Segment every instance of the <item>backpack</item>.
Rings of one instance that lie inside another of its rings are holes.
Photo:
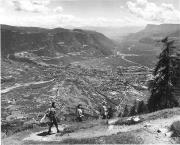
[[[76,113],[78,117],[83,117],[84,116],[83,113],[84,115],[84,110],[82,109],[76,108]]]
[[[46,117],[49,117],[50,118],[55,116],[56,112],[57,111],[53,108],[49,108],[47,114],[46,112]]]

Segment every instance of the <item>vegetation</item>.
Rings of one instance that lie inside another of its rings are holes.
[[[57,141],[53,141],[49,142],[45,141],[41,141],[37,142],[39,141],[33,142],[35,141],[29,141],[29,142],[27,141],[24,143],[29,144],[138,144],[143,143],[143,139],[139,137],[135,137],[137,136],[133,135],[137,132],[135,131],[133,132],[120,133],[108,136],[104,136],[89,138],[75,139],[77,138],[69,138],[62,141],[61,142]]]
[[[151,92],[151,96],[149,100],[148,101],[148,105],[149,109],[151,112],[154,111],[161,109],[174,107],[178,105],[173,96],[173,87],[175,84],[176,69],[175,68],[175,59],[176,58],[172,57],[172,52],[175,48],[173,44],[175,42],[171,40],[171,42],[166,36],[166,38],[162,40],[162,42],[164,45],[163,50],[159,56],[159,60],[154,70],[154,79],[151,88],[150,87]]]
[[[176,137],[180,137],[180,121],[177,121],[172,124],[170,129],[172,130],[170,131],[174,131],[173,132],[172,136]]]
[[[136,144],[143,143],[143,140],[141,139],[137,139],[133,133],[129,132],[125,133],[119,133],[115,135],[105,136],[92,138],[76,139],[68,139],[61,142],[61,143],[66,144]]]
[[[140,118],[144,121],[151,120],[155,120],[161,118],[170,118],[174,116],[179,116],[180,114],[180,108],[175,108],[177,107],[170,109],[165,109],[154,112],[148,113],[149,114],[144,114],[140,115]]]
[[[170,129],[173,133],[172,136],[176,141],[176,143],[180,143],[180,121],[176,121],[171,125]]]
[[[138,104],[137,109],[137,113],[139,114],[148,113],[148,108],[146,104],[145,105],[144,101],[140,101]]]

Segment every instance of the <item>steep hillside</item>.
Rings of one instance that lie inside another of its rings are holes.
[[[16,27],[4,25],[1,25],[1,39],[2,45],[1,52],[3,57],[7,57],[9,55],[13,55],[16,53],[23,52],[25,51],[29,53],[32,53],[38,56],[61,57],[70,53],[76,55],[84,56],[89,57],[89,56],[93,57],[97,57],[111,55],[114,47],[114,43],[109,39],[102,34],[96,32],[90,31],[86,31],[78,29],[72,30],[65,29],[61,28],[50,29],[46,29],[31,27]]]
[[[11,145],[13,144],[18,145],[23,144],[21,145],[38,144],[50,144],[48,145],[55,144],[174,144],[180,143],[180,139],[174,132],[171,128],[172,124],[180,119],[180,108],[174,108],[172,109],[167,109],[155,112],[148,114],[144,114],[140,115],[141,122],[127,125],[121,124],[123,121],[127,121],[131,118],[116,118],[108,121],[108,125],[102,120],[86,121],[87,122],[68,124],[67,122],[64,124],[60,123],[59,127],[62,132],[57,134],[56,131],[55,126],[52,130],[53,133],[51,135],[47,135],[47,128],[40,127],[37,125],[30,129],[20,132],[8,137],[3,134],[2,143],[6,145]]]

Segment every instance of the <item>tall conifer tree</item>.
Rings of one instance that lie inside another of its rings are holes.
[[[155,111],[160,109],[169,108],[176,106],[177,106],[177,102],[174,100],[173,95],[173,88],[175,81],[175,75],[177,70],[175,68],[175,60],[172,56],[171,54],[173,50],[174,49],[175,49],[173,40],[169,41],[167,36],[166,38],[162,40],[163,46],[164,44],[163,49],[160,55],[159,56],[159,61],[158,61],[153,73],[154,77],[154,79],[152,85],[150,89],[151,91],[151,95],[149,100],[148,101],[148,105],[150,112]]]

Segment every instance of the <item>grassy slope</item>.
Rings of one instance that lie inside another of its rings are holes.
[[[82,138],[80,139],[70,138],[60,141],[48,141],[50,142],[44,141],[45,142],[41,141],[37,142],[38,141],[30,141],[22,142],[23,138],[27,137],[28,136],[34,132],[34,133],[41,130],[43,130],[46,128],[34,128],[34,129],[21,132],[9,137],[2,140],[2,143],[4,143],[4,145],[17,144],[50,144],[69,143],[67,144],[76,143],[81,144],[90,143],[88,144],[100,143],[100,144],[104,143],[108,144],[109,143],[117,143],[121,144],[130,143],[128,144],[135,143],[142,143],[147,140],[148,135],[150,137],[156,138],[156,136],[155,135],[151,133],[151,134],[145,130],[141,128],[139,128],[136,130],[124,132],[119,133],[106,136],[95,137],[91,138]],[[174,117],[175,116],[180,115],[180,108],[174,108],[172,109],[166,109],[151,113],[142,115],[139,117],[143,118],[144,121],[155,121],[161,118],[162,119],[169,119]],[[93,120],[95,121],[88,121],[81,124],[77,123],[72,123],[69,127],[72,131],[77,132],[79,131],[77,130],[86,130],[95,126],[104,126],[106,122],[98,120]],[[122,126],[125,127],[127,126]],[[159,140],[160,141],[161,137]]]

